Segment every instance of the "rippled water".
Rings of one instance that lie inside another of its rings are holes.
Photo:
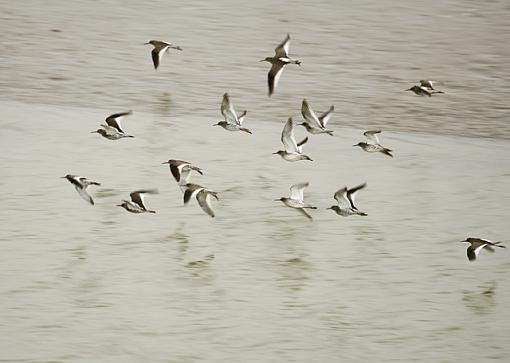
[[[122,2],[38,2],[2,3],[1,26],[5,51],[0,56],[1,121],[0,157],[3,204],[0,214],[0,362],[154,362],[241,361],[245,362],[490,361],[508,361],[510,268],[508,250],[485,253],[476,262],[468,263],[460,240],[471,234],[505,241],[510,229],[508,222],[510,153],[508,119],[508,46],[504,42],[510,9],[507,2],[383,2],[338,3],[260,2],[241,5],[236,2],[130,3]],[[319,111],[336,105],[331,124],[336,136],[313,136],[305,149],[315,162],[286,163],[270,153],[280,148],[279,134],[288,115],[299,118],[300,101],[305,95]],[[203,168],[205,176],[194,175],[193,180],[220,192],[215,219],[207,217],[194,202],[183,208],[180,191],[163,162],[170,158],[189,160]],[[256,62],[269,54],[288,31],[293,38],[291,52],[304,66],[286,69],[274,98],[266,98],[266,64]],[[335,189],[365,181],[369,184],[357,197],[368,218],[341,218],[328,211]],[[229,91],[238,110],[248,108],[247,125],[255,134],[230,133],[210,125],[219,119],[219,104],[224,91]],[[312,223],[274,200],[287,194],[290,184],[309,180],[305,198],[319,207]],[[135,114],[124,121],[125,130],[137,137],[113,142],[91,133],[109,113],[132,108]],[[156,215],[132,215],[114,205],[138,188],[157,188],[161,193],[145,199]],[[395,159],[364,153],[351,145],[361,140],[364,128],[383,127],[382,144],[395,150]],[[181,44],[185,51],[168,55],[155,73],[144,42],[155,37]],[[66,181],[57,178],[71,172],[102,182],[92,191],[97,205],[89,207]],[[402,91],[419,78],[439,79],[446,94],[424,99]]]

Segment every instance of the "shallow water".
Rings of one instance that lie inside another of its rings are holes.
[[[477,361],[508,361],[510,268],[508,249],[482,253],[476,262],[468,263],[461,240],[470,234],[503,241],[510,232],[508,222],[510,153],[507,104],[508,88],[507,45],[493,40],[508,31],[508,3],[490,2],[481,7],[475,2],[360,2],[356,6],[324,1],[319,5],[282,2],[277,12],[264,1],[237,8],[236,2],[155,4],[96,2],[53,2],[3,3],[1,27],[7,51],[0,56],[1,118],[0,157],[3,207],[0,211],[0,362],[220,362],[229,361],[258,362]],[[314,135],[304,149],[314,162],[287,163],[270,153],[281,148],[279,134],[288,115],[299,119],[300,100],[306,96],[319,111],[334,103],[337,109],[330,123],[336,136]],[[208,218],[194,202],[182,207],[181,193],[163,162],[170,158],[189,160],[204,169],[205,176],[193,175],[193,181],[219,191],[221,200],[212,202],[218,217]],[[256,61],[269,54],[288,30],[293,38],[291,52],[304,66],[287,69],[273,98],[265,97],[267,65]],[[230,133],[210,125],[219,119],[219,104],[224,91],[230,92],[237,109],[249,109],[246,124],[255,134]],[[356,200],[369,217],[342,218],[324,209],[334,203],[332,195],[339,187],[369,183]],[[319,207],[312,223],[274,199],[287,195],[290,184],[311,181],[304,198]],[[113,142],[91,133],[107,114],[133,108],[134,114],[123,122],[125,130],[137,137]],[[132,215],[114,205],[139,188],[157,188],[160,193],[145,199],[155,215]],[[395,158],[365,153],[351,145],[361,140],[364,128],[383,127],[382,144],[395,150]],[[168,39],[184,47],[183,53],[170,53],[155,73],[143,42],[153,38]],[[97,205],[89,207],[65,180],[57,179],[71,172],[103,183],[92,191]],[[428,99],[400,91],[422,77],[439,79],[447,94]]]

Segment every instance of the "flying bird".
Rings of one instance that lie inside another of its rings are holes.
[[[260,62],[266,61],[272,64],[272,66],[268,74],[268,86],[269,90],[268,94],[270,97],[273,93],[277,85],[284,68],[288,64],[295,64],[299,65],[302,63],[299,61],[290,59],[288,55],[290,43],[290,36],[288,33],[285,40],[279,45],[275,48],[275,53],[274,57],[267,57]]]
[[[217,123],[212,126],[220,126],[224,129],[230,131],[243,131],[247,133],[252,134],[252,133],[249,129],[241,127],[247,112],[245,109],[239,116],[236,112],[228,94],[229,93],[224,93],[222,102],[220,110],[225,120]]]
[[[157,70],[158,67],[161,61],[163,54],[168,52],[170,48],[175,49],[182,51],[182,48],[179,46],[164,42],[164,41],[155,40],[151,40],[144,44],[146,45],[150,43],[154,47],[151,53],[152,54],[152,58],[155,70]]]
[[[301,123],[300,125],[305,127],[308,132],[312,134],[319,134],[326,133],[333,136],[333,130],[327,130],[326,126],[334,110],[334,106],[331,106],[328,111],[324,112],[321,116],[317,116],[305,98],[304,100],[303,98],[301,112],[305,122]]]
[[[337,205],[334,205],[328,208],[336,212],[336,214],[343,216],[358,215],[363,216],[367,216],[366,213],[358,210],[354,203],[355,201],[355,196],[358,191],[366,187],[366,182],[353,188],[349,189],[346,187],[341,188],[335,193],[333,197],[337,201]]]
[[[92,198],[87,192],[87,188],[91,185],[95,185],[100,186],[101,184],[97,182],[91,181],[90,181],[84,177],[79,177],[81,176],[67,174],[66,176],[60,178],[64,178],[67,179],[70,183],[74,185],[76,190],[83,199],[92,205],[94,205],[94,202]]]
[[[161,164],[168,164],[171,172],[174,178],[177,182],[180,188],[184,191],[189,181],[190,176],[192,171],[195,171],[202,175],[203,175],[203,171],[199,167],[195,166],[190,163],[186,161],[171,159]]]
[[[305,209],[318,209],[310,204],[304,202],[304,189],[309,186],[309,182],[305,182],[292,185],[290,188],[291,193],[290,197],[282,197],[274,201],[280,201],[284,203],[288,207],[293,208],[298,210],[309,219],[312,219],[311,215],[306,212]]]
[[[306,160],[313,161],[309,156],[302,154],[302,148],[304,144],[308,141],[308,137],[307,137],[298,143],[296,141],[293,130],[294,126],[293,123],[292,118],[289,118],[284,127],[282,131],[281,138],[285,150],[280,150],[273,153],[281,156],[284,160],[292,162],[302,160]]]
[[[134,213],[157,213],[153,210],[148,210],[144,203],[144,198],[145,194],[156,194],[159,192],[156,190],[138,190],[140,191],[135,191],[130,194],[131,201],[123,200],[121,204],[116,206],[122,207],[129,212]]]
[[[391,153],[393,150],[384,147],[379,143],[379,139],[377,135],[381,133],[381,130],[373,130],[364,132],[364,136],[367,138],[368,142],[360,142],[352,146],[357,146],[361,147],[365,151],[371,153],[380,152],[391,157],[394,157]]]
[[[132,111],[122,112],[110,115],[105,120],[105,124],[99,125],[104,128],[95,130],[90,133],[98,133],[104,137],[111,140],[117,140],[122,138],[127,137],[133,138],[135,136],[125,134],[125,133],[121,127],[121,121],[125,116],[133,114]]]
[[[467,249],[467,256],[470,261],[475,261],[481,249],[484,249],[493,252],[495,251],[494,247],[507,248],[500,243],[502,242],[493,242],[489,240],[478,238],[469,237],[460,242],[467,242],[471,244]]]
[[[199,205],[205,213],[214,218],[215,214],[211,206],[211,195],[218,200],[218,193],[207,189],[200,185],[191,183],[186,184],[186,189],[184,193],[184,204],[186,204],[194,197],[196,198]]]

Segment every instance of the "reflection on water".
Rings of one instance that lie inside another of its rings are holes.
[[[480,287],[478,291],[469,291],[467,290],[463,291],[463,301],[465,306],[474,312],[478,314],[486,314],[490,311],[495,308],[496,305],[494,300],[496,295],[496,281],[492,281],[484,287]]]

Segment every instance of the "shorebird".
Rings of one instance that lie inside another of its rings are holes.
[[[467,237],[463,242],[469,242],[470,246],[467,249],[467,256],[470,261],[475,261],[479,253],[482,248],[487,250],[491,252],[495,251],[494,247],[507,248],[499,243],[502,242],[491,242],[493,241],[477,238]]]
[[[391,157],[394,157],[391,153],[393,150],[384,147],[380,145],[379,140],[377,134],[381,133],[381,130],[373,130],[364,132],[364,136],[368,139],[368,143],[366,142],[360,142],[352,146],[357,146],[361,147],[365,151],[371,153],[380,152]]]
[[[304,100],[303,98],[301,111],[302,115],[306,121],[300,124],[300,125],[305,127],[308,132],[312,134],[319,134],[326,133],[333,136],[333,130],[327,130],[326,126],[331,116],[331,114],[334,110],[334,106],[331,106],[328,111],[327,111],[318,117],[313,110],[305,98]]]
[[[293,60],[289,58],[288,54],[290,42],[290,36],[288,33],[285,40],[279,45],[275,48],[275,57],[267,57],[260,62],[266,61],[272,64],[272,66],[268,74],[268,86],[269,90],[268,94],[270,97],[273,93],[277,85],[282,72],[284,68],[287,64],[296,64],[300,66],[301,62],[297,60]]]
[[[105,124],[100,125],[104,129],[99,129],[90,133],[98,133],[104,137],[111,140],[117,140],[122,138],[127,137],[133,138],[135,136],[125,134],[121,127],[121,119],[128,115],[132,115],[132,110],[127,112],[122,112],[113,114],[109,116],[105,119]]]
[[[168,164],[171,172],[174,178],[177,182],[180,188],[184,191],[191,175],[191,171],[195,171],[202,175],[204,175],[202,171],[199,167],[195,166],[190,163],[186,161],[171,159],[161,164]]]
[[[302,154],[302,146],[308,141],[308,137],[307,137],[298,143],[296,141],[293,130],[293,123],[292,118],[289,118],[284,127],[281,136],[281,140],[284,146],[285,150],[280,150],[273,153],[281,156],[284,160],[292,162],[302,160],[312,160],[309,156]]]
[[[156,194],[159,192],[156,190],[138,190],[140,191],[135,191],[130,194],[131,201],[123,200],[123,203],[116,206],[122,207],[126,210],[132,213],[157,213],[153,210],[149,210],[145,207],[144,202],[144,194]]]
[[[421,96],[425,96],[425,95],[430,97],[432,94],[445,93],[441,91],[436,91],[423,86],[414,85],[414,86],[406,90],[407,91],[412,91],[417,95]]]
[[[151,40],[146,43],[144,43],[145,45],[150,44],[154,47],[151,53],[154,66],[155,69],[157,69],[161,61],[161,59],[164,53],[168,52],[170,48],[175,49],[182,51],[182,48],[176,45],[162,41],[155,40]]]
[[[274,201],[281,201],[287,206],[298,210],[308,218],[311,219],[313,218],[304,210],[307,209],[318,209],[310,204],[304,203],[304,189],[309,186],[309,182],[305,182],[292,185],[290,188],[291,193],[290,197],[282,197]]]
[[[76,190],[84,200],[88,202],[92,205],[94,205],[94,202],[92,198],[87,192],[87,190],[88,186],[93,185],[97,185],[97,186],[101,185],[100,183],[92,181],[90,181],[86,178],[74,175],[67,174],[66,176],[60,178],[64,178],[67,179],[70,183],[74,185]]]
[[[190,201],[192,197],[196,197],[199,205],[205,213],[212,217],[215,217],[215,214],[211,206],[211,195],[218,200],[218,193],[207,189],[202,186],[191,183],[186,184],[186,189],[184,193],[184,204],[186,204]]]
[[[336,212],[336,214],[343,216],[358,215],[363,216],[367,216],[367,214],[361,211],[354,205],[355,197],[356,192],[366,187],[366,182],[360,185],[350,189],[346,187],[340,189],[335,193],[333,197],[337,201],[337,205],[334,205],[326,209],[331,209]]]
[[[230,131],[243,131],[247,133],[252,134],[252,133],[249,129],[241,127],[247,112],[245,109],[239,116],[236,112],[228,94],[229,93],[224,93],[221,105],[221,112],[225,120],[213,125],[214,126],[220,126],[224,129]]]

